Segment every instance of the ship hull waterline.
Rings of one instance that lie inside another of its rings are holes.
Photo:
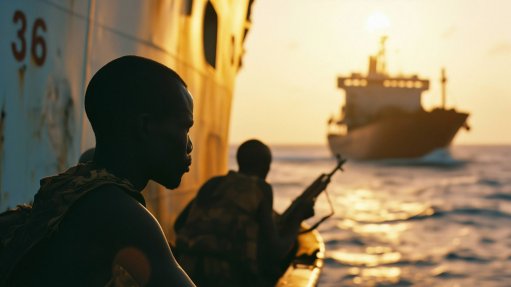
[[[448,110],[438,109],[431,112],[404,113],[379,119],[363,126],[351,130],[345,135],[332,133],[328,134],[328,142],[332,154],[340,154],[345,157],[358,160],[396,159],[401,158],[417,158],[425,155],[436,149],[448,147],[456,134],[461,127],[466,127],[466,120],[469,114]]]

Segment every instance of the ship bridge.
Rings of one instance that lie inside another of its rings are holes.
[[[429,80],[419,78],[417,75],[405,76],[401,75],[395,76],[389,76],[386,70],[384,45],[386,38],[382,38],[380,50],[377,54],[369,57],[369,64],[367,76],[359,73],[353,73],[349,76],[345,77],[342,76],[337,78],[337,86],[341,89],[345,90],[346,94],[345,105],[342,109],[343,121],[349,128],[358,126],[364,124],[381,116],[396,113],[422,111],[421,96],[422,92],[429,89]]]

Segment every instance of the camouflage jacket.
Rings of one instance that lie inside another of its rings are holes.
[[[200,286],[264,286],[258,265],[259,222],[258,215],[263,198],[263,191],[264,185],[270,186],[260,179],[231,171],[226,176],[214,178],[203,186],[189,208],[188,214],[182,227],[177,230],[176,239],[176,245],[179,263],[196,283]]]
[[[71,168],[59,175],[42,179],[40,188],[35,196],[31,210],[27,211],[27,207],[21,209],[23,213],[23,220],[9,227],[7,231],[0,235],[0,286],[12,286],[13,282],[7,283],[17,266],[32,249],[45,238],[50,238],[58,229],[61,222],[73,205],[88,193],[103,185],[112,184],[120,187],[137,200],[145,205],[143,197],[129,181],[117,177],[103,169],[98,168],[92,163],[85,163]],[[117,282],[131,281],[125,279],[113,278],[109,284],[113,286]],[[114,276],[118,275],[127,273],[115,271]],[[124,284],[124,286],[137,286],[132,284]]]

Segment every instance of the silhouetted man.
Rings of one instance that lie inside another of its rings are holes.
[[[265,180],[270,169],[271,159],[271,150],[259,140],[250,140],[243,143],[237,150],[238,172],[231,171],[226,175],[212,178],[203,185],[194,199],[176,221],[175,228],[177,237],[176,242],[179,262],[198,286],[273,286],[281,271],[280,267],[291,250],[297,237],[301,222],[313,215],[314,200],[302,201],[290,216],[278,227],[273,218],[273,189]],[[312,188],[324,189],[327,183],[317,183]]]
[[[13,267],[2,265],[3,273],[11,271],[11,286],[195,286],[175,260],[160,225],[145,207],[144,199],[140,192],[151,179],[171,189],[179,185],[183,174],[188,171],[191,161],[192,144],[187,134],[193,123],[193,102],[184,82],[174,71],[154,61],[136,56],[125,56],[108,63],[94,75],[87,88],[85,99],[85,108],[96,137],[96,146],[93,161],[70,169],[62,174],[42,180],[40,189],[35,197],[31,218],[16,233],[3,256],[11,256],[10,263]]]

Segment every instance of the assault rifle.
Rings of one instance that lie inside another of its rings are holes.
[[[286,218],[292,215],[301,203],[305,200],[310,200],[315,201],[318,196],[324,191],[330,206],[331,212],[309,228],[305,230],[301,231],[301,233],[305,233],[310,231],[316,228],[323,222],[334,214],[334,210],[329,196],[327,192],[326,193],[326,188],[330,182],[331,177],[335,174],[337,170],[344,171],[343,166],[347,160],[343,158],[340,155],[336,155],[337,160],[337,164],[331,172],[327,174],[323,173],[308,187],[305,190],[301,195],[297,197],[294,201],[284,212],[281,217],[282,222],[285,222]]]

